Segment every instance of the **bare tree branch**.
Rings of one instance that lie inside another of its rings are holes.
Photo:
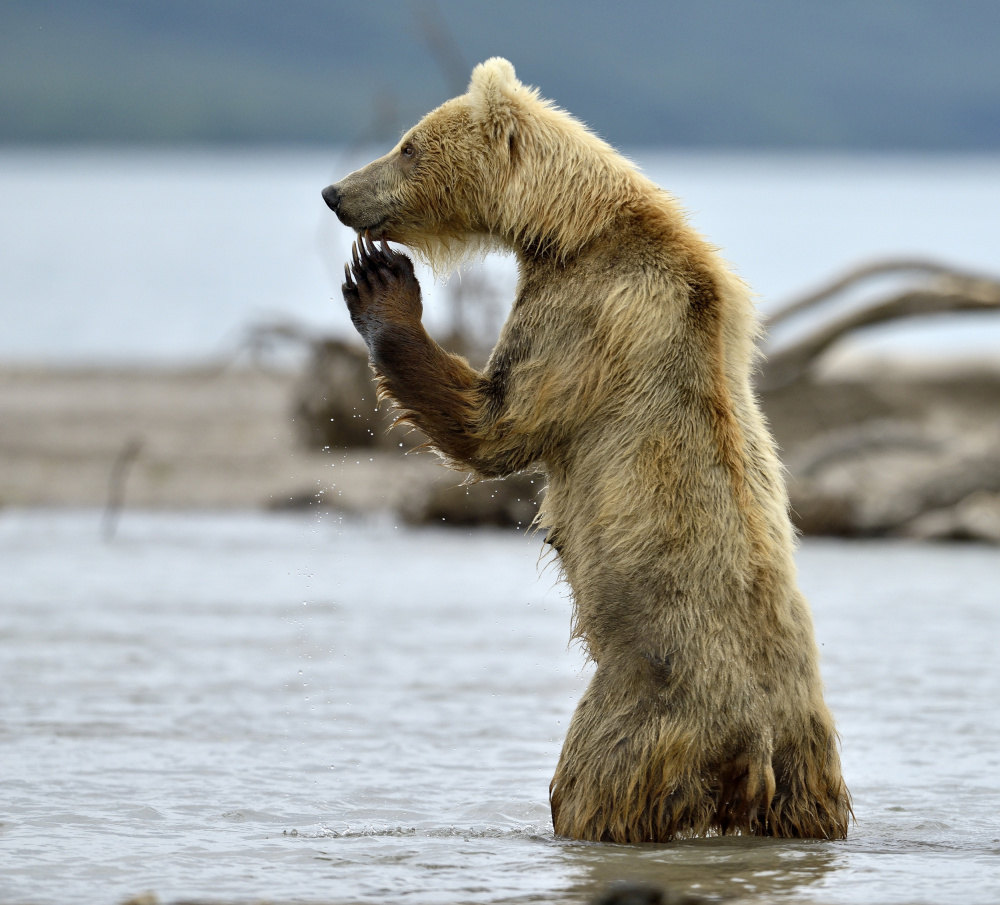
[[[832,345],[847,334],[864,327],[889,321],[943,313],[1000,309],[1000,282],[966,273],[929,262],[897,262],[868,265],[791,305],[769,321],[769,326],[821,302],[859,281],[877,274],[906,270],[923,272],[933,277],[926,284],[874,302],[820,326],[804,338],[788,347],[768,354],[758,386],[763,390],[773,389],[795,381],[806,374],[814,361]]]
[[[873,278],[894,274],[899,275],[950,276],[975,281],[995,282],[991,278],[965,271],[943,263],[924,258],[899,258],[873,261],[853,269],[783,307],[779,311],[763,317],[764,325],[769,328],[830,299],[843,292]]]

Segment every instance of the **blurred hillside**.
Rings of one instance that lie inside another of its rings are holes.
[[[695,2],[563,0],[510,0],[491,4],[443,0],[364,4],[325,0],[3,0],[0,4],[0,141],[10,143],[364,142],[394,135],[464,84],[472,64],[497,53],[512,59],[522,80],[534,84],[616,144],[687,147],[966,150],[1000,150],[1000,4],[986,0],[842,0],[836,4],[787,0],[702,0]]]

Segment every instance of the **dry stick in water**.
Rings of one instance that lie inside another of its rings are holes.
[[[109,481],[107,502],[102,521],[102,534],[105,541],[110,542],[114,538],[121,509],[124,503],[125,487],[129,470],[141,451],[143,444],[142,439],[130,438],[124,445],[118,454],[113,464]]]

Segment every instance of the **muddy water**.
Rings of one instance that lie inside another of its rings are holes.
[[[857,903],[984,902],[1000,900],[1000,553],[991,548],[807,541],[799,555],[801,579],[814,607],[829,697],[843,735],[843,757],[859,820],[847,841],[833,844],[726,839],[632,848],[571,843],[552,837],[545,795],[569,716],[588,676],[579,650],[567,647],[569,608],[552,570],[539,561],[539,541],[510,534],[404,531],[391,525],[257,515],[125,515],[114,543],[100,541],[98,513],[0,512],[0,902],[114,902],[148,889],[164,900],[351,902],[580,902],[613,878],[646,877],[674,888],[757,902]]]

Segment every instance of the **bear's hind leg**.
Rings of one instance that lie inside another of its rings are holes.
[[[600,667],[575,711],[549,791],[555,834],[581,840],[623,843],[666,842],[677,837],[707,834],[716,822],[717,792],[705,779],[697,759],[705,748],[695,733],[686,732],[661,697],[639,693],[630,679]]]
[[[768,835],[791,838],[840,839],[846,837],[849,823],[853,815],[849,793],[843,780],[832,721],[815,717],[810,722],[809,730],[796,739],[794,743],[779,748],[774,758],[776,790],[768,818]]]
[[[630,757],[626,759],[614,756],[589,763],[583,762],[565,750],[550,786],[550,801],[554,830],[557,835],[580,840],[626,844],[670,841],[676,838],[706,834],[712,825],[715,809],[715,802],[710,790],[695,772],[686,771],[681,775],[663,766],[663,758]]]
[[[575,711],[549,792],[555,833],[575,839],[623,843],[664,842],[683,837],[736,834],[796,838],[844,838],[851,814],[849,797],[841,777],[832,720],[820,714],[803,720],[776,745],[772,740],[771,720],[760,714],[748,724],[734,721],[726,733],[729,741],[708,737],[678,701],[650,693],[648,687],[616,670],[600,668]]]

